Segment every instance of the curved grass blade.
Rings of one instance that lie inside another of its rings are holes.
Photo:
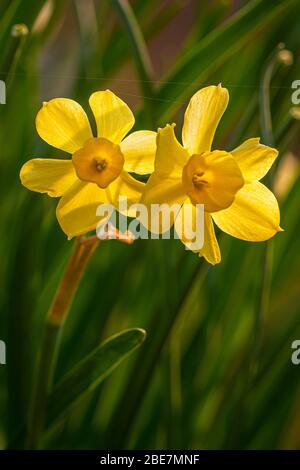
[[[111,337],[97,347],[87,356],[81,361],[54,387],[53,391],[50,395],[48,403],[47,428],[51,427],[59,420],[63,418],[70,408],[74,406],[77,402],[87,394],[93,391],[122,361],[138,347],[142,344],[146,336],[146,332],[141,329],[129,329]]]

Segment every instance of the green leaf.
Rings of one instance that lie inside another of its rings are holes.
[[[226,63],[231,56],[242,49],[259,29],[269,27],[271,22],[276,18],[281,18],[283,13],[296,1],[288,0],[284,2],[281,0],[274,0],[271,2],[266,2],[262,0],[254,0],[250,2],[228,21],[217,29],[215,29],[196,45],[185,55],[176,64],[162,82],[156,93],[157,103],[157,115],[160,123],[162,124],[171,117],[174,113],[207,78],[212,71],[217,67]]]
[[[130,329],[110,337],[96,348],[73,368],[54,388],[49,398],[48,405],[47,427],[51,426],[64,416],[70,408],[76,404],[81,398],[95,389],[122,361],[138,347],[142,344],[146,336],[146,332],[141,329]]]

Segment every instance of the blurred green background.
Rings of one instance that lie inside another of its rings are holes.
[[[280,42],[293,54],[293,64],[276,63],[273,69],[270,94],[275,143],[281,154],[273,176],[275,191],[280,202],[284,232],[278,235],[271,244],[274,255],[270,291],[264,275],[266,244],[249,244],[219,233],[223,262],[214,268],[186,250],[179,240],[139,240],[129,246],[113,241],[102,242],[97,250],[77,294],[62,335],[55,378],[55,383],[104,339],[127,328],[138,327],[147,330],[147,340],[104,381],[88,393],[44,434],[43,447],[66,449],[142,448],[261,449],[300,448],[300,368],[291,363],[291,343],[300,337],[300,259],[298,231],[300,227],[299,122],[291,100],[293,80],[300,79],[300,4],[298,0],[251,1],[135,0],[129,2],[150,56],[151,66],[143,50],[142,65],[114,0],[0,0],[0,77],[7,85],[6,105],[0,105],[1,238],[0,243],[1,302],[0,337],[7,344],[7,364],[0,367],[0,446],[23,447],[26,435],[23,426],[27,418],[45,318],[72,246],[60,229],[55,217],[56,200],[27,191],[19,182],[20,166],[31,157],[64,156],[37,137],[34,120],[42,101],[61,96],[78,100],[88,112],[88,97],[94,91],[109,88],[129,104],[136,114],[135,130],[175,122],[180,130],[184,110],[193,92],[206,85],[220,83],[230,91],[230,102],[214,141],[214,147],[230,150],[248,137],[262,136],[261,109],[265,72]]]

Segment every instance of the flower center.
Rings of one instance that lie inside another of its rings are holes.
[[[105,188],[121,174],[124,163],[124,157],[119,146],[104,138],[91,138],[85,143],[83,147],[74,153],[72,157],[73,164],[78,178],[83,181],[95,183],[101,188]]]
[[[204,179],[203,178],[203,177],[205,173],[204,171],[200,171],[200,172],[194,174],[192,178],[192,182],[193,184],[196,189],[201,189],[203,185],[208,186],[209,186],[209,182]]]
[[[205,211],[210,212],[215,212],[226,208],[230,206],[234,200],[236,192],[243,186],[244,182],[241,172],[234,158],[228,153],[224,151],[219,151],[215,151],[192,155],[183,169],[182,176],[182,183],[185,191],[193,204],[204,204]]]
[[[105,169],[107,165],[107,161],[104,159],[100,160],[96,160],[95,158],[97,172],[98,171],[100,172]]]

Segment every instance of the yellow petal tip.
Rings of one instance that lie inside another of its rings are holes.
[[[169,128],[173,129],[177,126],[176,125],[175,123],[169,124],[169,123],[167,124],[163,127],[159,127],[157,133],[157,134],[164,130]]]
[[[199,258],[204,258],[207,263],[212,266],[215,266],[221,263],[221,257],[217,258],[213,260],[214,259],[210,259],[205,256],[204,256],[202,252],[199,252],[198,255]]]
[[[277,228],[277,232],[284,232],[285,230],[281,227],[280,226]]]
[[[215,87],[217,92],[219,92],[225,96],[227,96],[227,101],[229,98],[229,93],[227,88],[222,86],[222,83],[221,82]]]

